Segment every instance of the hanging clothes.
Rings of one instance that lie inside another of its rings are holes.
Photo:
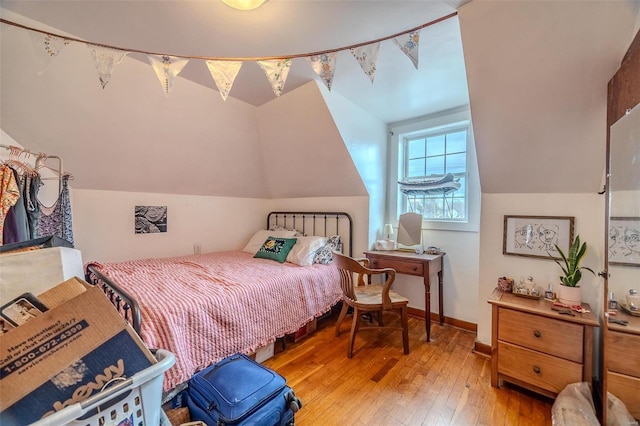
[[[3,245],[3,232],[6,215],[10,208],[14,206],[20,197],[20,194],[13,169],[3,164],[0,170],[0,245]]]
[[[22,242],[30,239],[30,235],[26,207],[24,201],[24,191],[27,184],[27,173],[21,173],[12,167],[10,167],[13,171],[21,199],[12,206],[5,217],[5,222],[3,232],[3,244],[8,244]]]
[[[53,236],[55,235],[68,241],[73,245],[74,243],[72,225],[71,206],[68,185],[69,175],[65,175],[61,177],[61,190],[58,198],[53,205],[49,207],[44,205],[38,200],[39,210],[37,217],[37,237]]]

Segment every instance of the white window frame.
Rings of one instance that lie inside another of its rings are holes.
[[[402,208],[402,200],[398,182],[402,177],[402,170],[404,158],[402,151],[405,138],[421,134],[436,132],[441,132],[468,125],[467,150],[467,192],[466,196],[467,212],[467,220],[423,220],[423,229],[447,230],[460,231],[479,232],[480,204],[481,195],[474,139],[469,107],[461,107],[406,122],[392,124],[389,126],[390,142],[388,170],[389,174],[387,193],[387,222],[396,224]]]

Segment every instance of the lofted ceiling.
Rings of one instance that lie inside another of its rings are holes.
[[[125,49],[173,55],[250,58],[283,55],[294,55],[341,48],[397,34],[454,13],[466,0],[393,1],[270,0],[260,8],[250,11],[235,10],[218,0],[198,1],[98,1],[24,1],[2,0],[3,8],[61,31],[61,35],[69,35],[88,41]],[[418,71],[391,39],[381,43],[374,84],[364,73],[348,50],[342,50],[338,54],[332,91],[340,94],[387,124],[467,104],[468,96],[458,20],[454,17],[421,30],[420,63]],[[253,60],[243,64],[229,95],[255,106],[259,106],[274,99],[275,95],[263,72]],[[284,87],[286,93],[312,80],[321,81],[304,58],[295,58]],[[191,59],[179,75],[210,88],[217,88],[203,60]],[[147,63],[146,54],[132,53],[128,56]],[[111,81],[118,79],[116,67]]]
[[[605,160],[606,122],[606,87],[640,25],[640,0],[547,1],[447,0],[402,1],[398,0],[270,0],[256,11],[235,11],[218,0],[202,1],[22,1],[0,0],[1,17],[92,42],[121,48],[173,55],[231,57],[258,57],[301,54],[341,48],[401,33],[457,11],[458,16],[421,29],[419,70],[389,39],[381,43],[373,85],[347,49],[338,53],[332,95],[342,97],[383,123],[396,123],[470,104],[483,193],[590,193],[599,189]],[[262,107],[277,99],[265,75],[254,61],[245,62],[224,104],[202,59],[191,59],[169,95],[165,98],[144,53],[133,53],[115,69],[107,87],[103,91],[84,47],[71,46],[41,76],[32,74],[34,59],[26,36],[2,27],[2,78],[0,82],[2,129],[29,148],[63,155],[76,175],[75,188],[261,197],[269,192],[263,178],[265,165],[253,153],[266,147],[257,124]],[[314,80],[323,85],[304,58],[296,58],[284,86],[284,96]],[[321,139],[319,130],[288,122],[285,112],[280,126],[295,126],[297,133],[281,144],[295,144],[297,135]],[[177,166],[185,180],[168,179],[164,170]],[[335,128],[329,118],[313,121],[318,128]],[[113,175],[112,164],[121,165],[117,178]],[[89,163],[85,159],[94,155],[102,161]],[[227,157],[236,160],[229,169]]]

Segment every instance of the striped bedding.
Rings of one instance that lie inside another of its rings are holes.
[[[176,364],[165,375],[164,390],[168,391],[188,380],[194,372],[231,354],[239,352],[248,354],[286,334],[292,333],[311,320],[328,311],[341,297],[338,271],[334,265],[316,265],[305,267],[263,259],[254,259],[252,255],[241,251],[211,253],[172,258],[135,260],[116,263],[90,263],[136,298],[141,308],[142,319],[141,336],[148,347],[166,349],[176,354]]]

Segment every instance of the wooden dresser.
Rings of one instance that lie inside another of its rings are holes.
[[[492,306],[492,386],[499,387],[506,381],[553,398],[568,384],[582,381],[591,382],[593,373],[593,330],[600,325],[593,313],[577,314],[573,316],[561,314],[551,309],[551,302],[520,297],[496,289],[488,301]],[[590,310],[589,305],[583,304],[585,308]]]
[[[625,403],[627,409],[636,419],[640,419],[640,317],[632,316],[619,311],[614,318],[629,321],[627,326],[612,323],[608,324],[607,342],[605,347],[607,352],[607,390]]]

